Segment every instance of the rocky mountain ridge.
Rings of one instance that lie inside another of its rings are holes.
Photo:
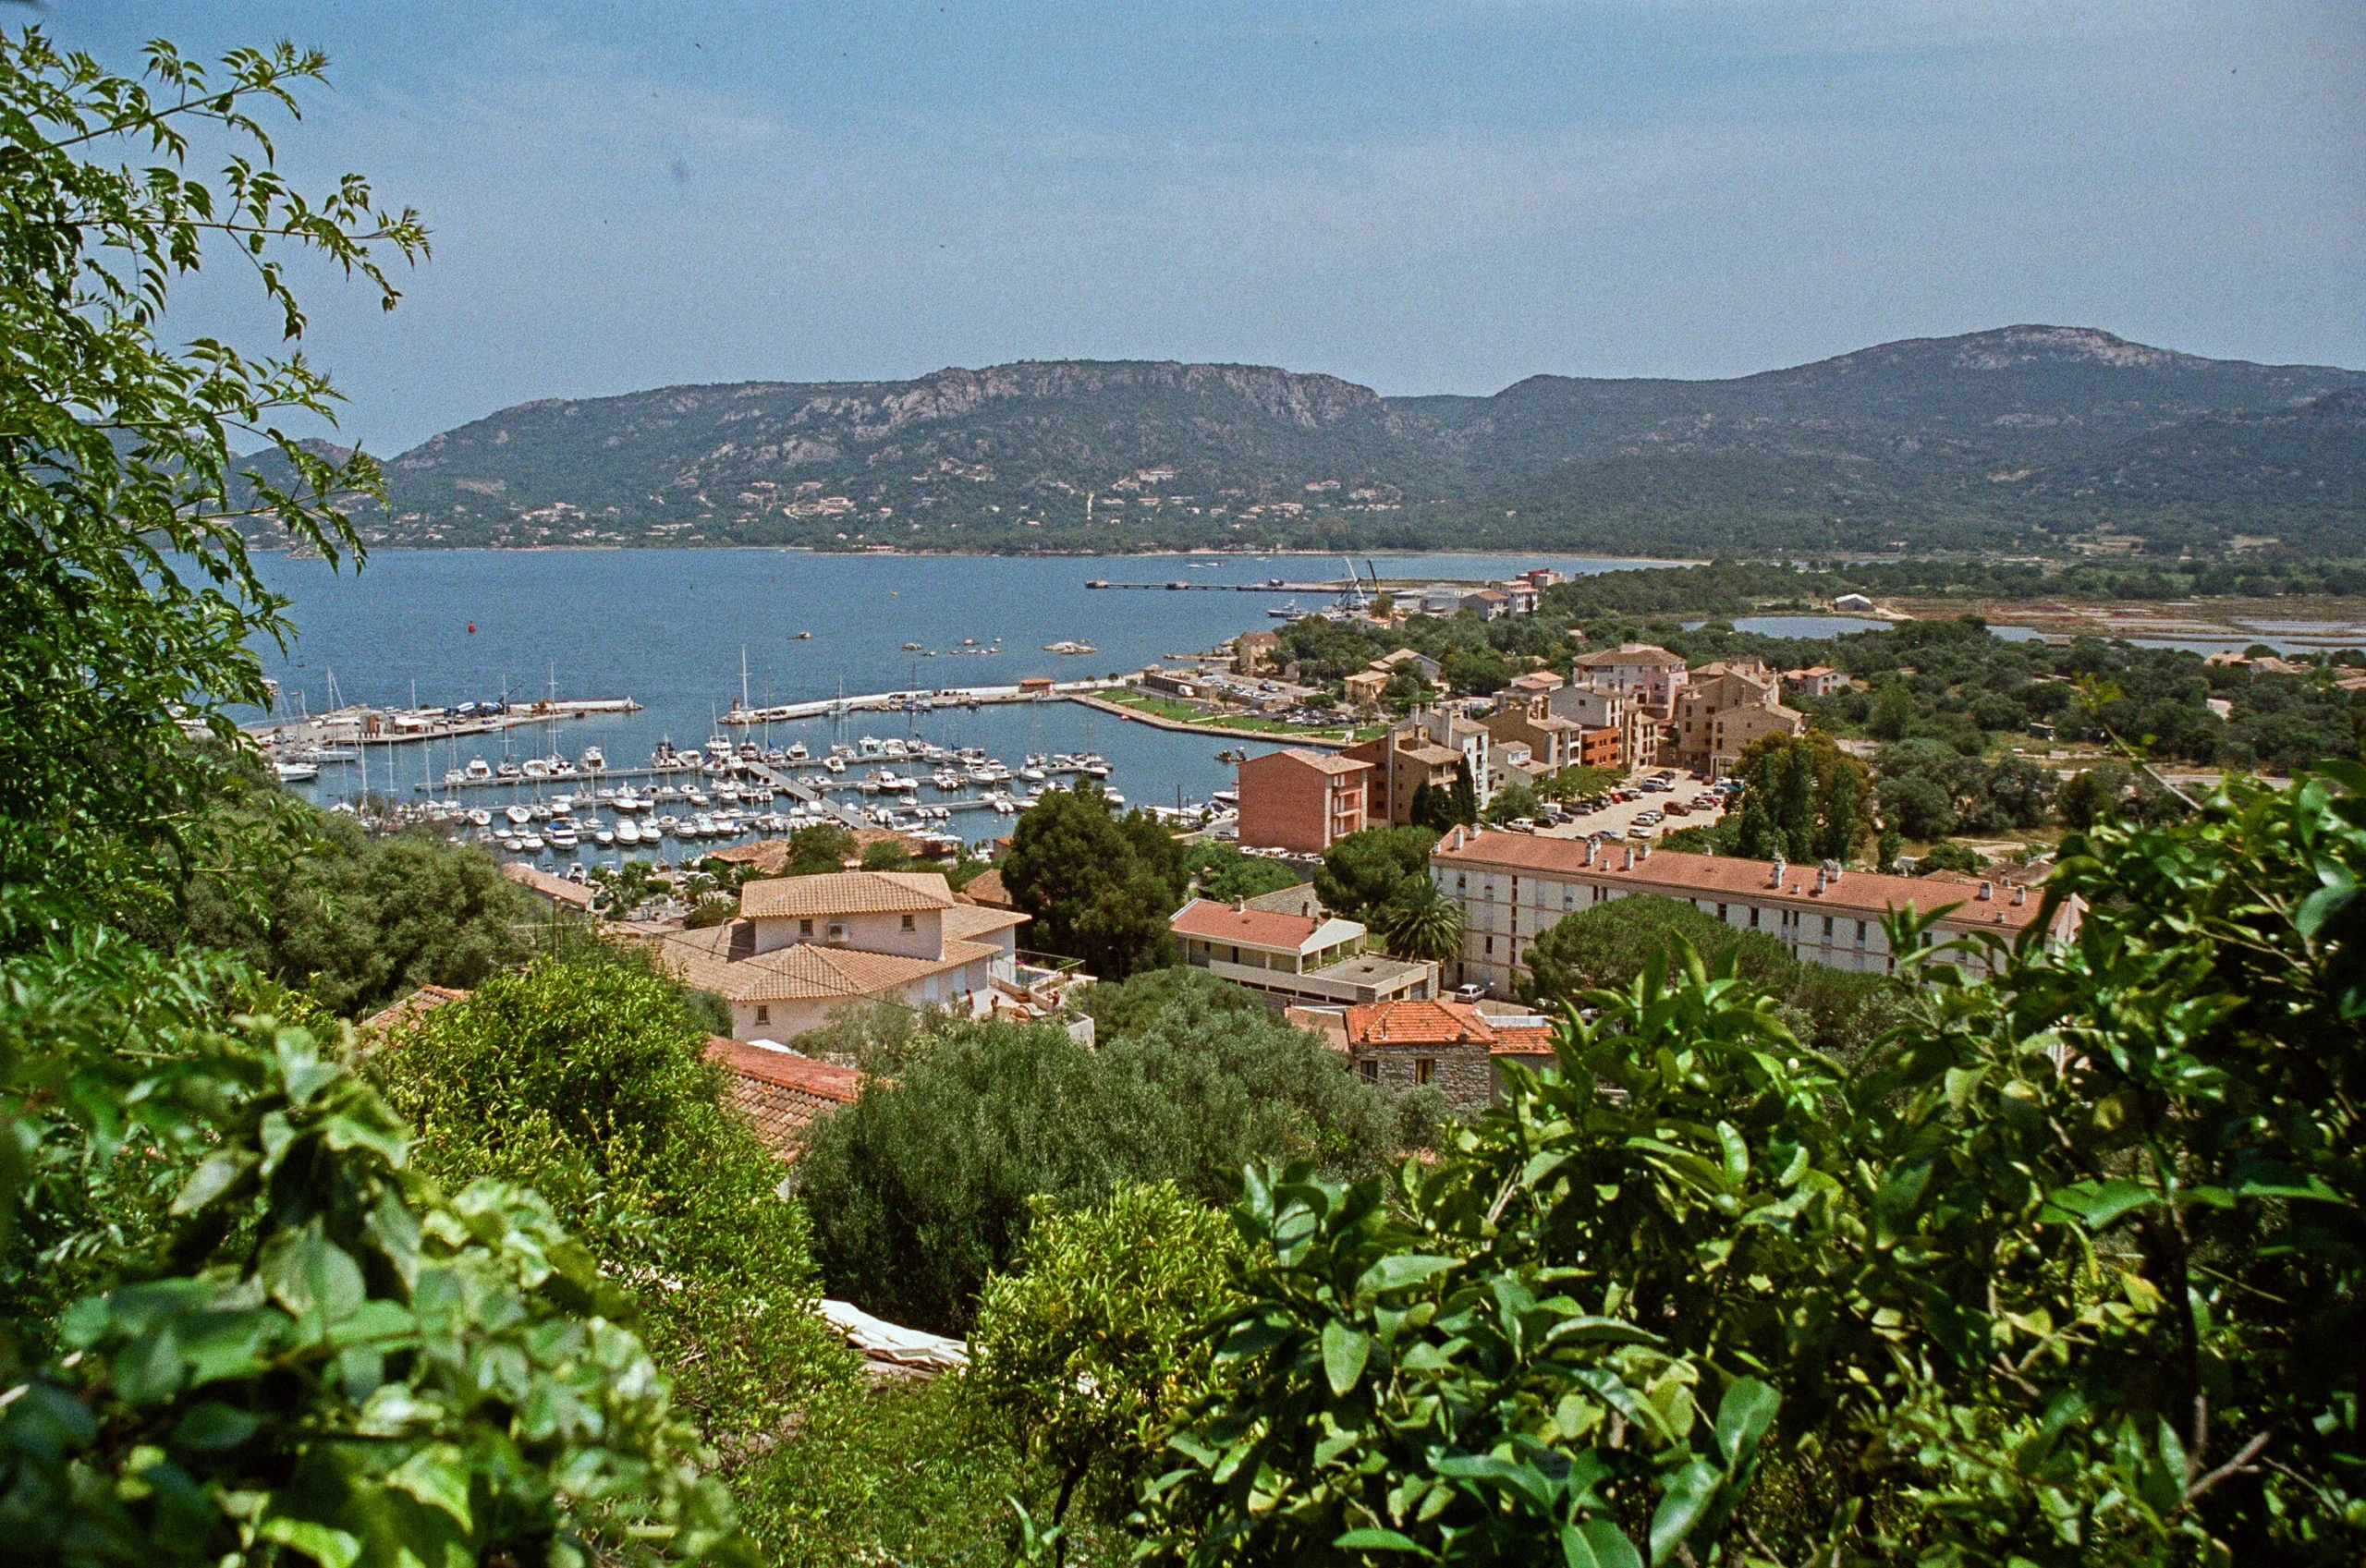
[[[2103,533],[2172,549],[2273,536],[2318,551],[2366,540],[2366,432],[2351,411],[2366,395],[2366,373],[2333,367],[2250,365],[2133,344],[2094,329],[2033,325],[1880,345],[1809,364],[1715,382],[1531,376],[1491,396],[1385,397],[1345,379],[1270,367],[1158,361],[1037,361],[939,371],[907,382],[736,383],[521,404],[438,435],[387,462],[392,507],[360,520],[381,544],[796,542],[842,548],[1123,549],[1145,545],[1549,546],[1637,551],[2045,545]]]

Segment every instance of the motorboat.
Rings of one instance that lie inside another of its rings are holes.
[[[525,778],[531,780],[543,780],[550,776],[550,764],[545,758],[529,758],[520,766],[520,772]]]
[[[1044,770],[1038,762],[1031,760],[1018,771],[1018,776],[1022,780],[1036,784],[1045,781],[1047,775]]]
[[[532,813],[530,808],[522,804],[512,804],[504,808],[504,814],[511,823],[522,827],[532,821]]]
[[[463,769],[454,768],[445,771],[443,776],[443,784],[447,787],[459,786],[467,782],[467,775]]]
[[[604,848],[612,847],[618,842],[615,832],[603,826],[593,833],[593,842],[598,847]]]
[[[518,845],[520,851],[529,854],[539,854],[546,848],[545,842],[539,833],[529,833],[519,836]]]
[[[555,849],[574,850],[579,842],[573,823],[562,820],[552,825],[548,841]]]
[[[842,775],[846,771],[847,765],[844,759],[834,754],[823,760],[823,765],[827,772],[834,775]]]
[[[467,819],[471,825],[481,828],[490,826],[493,819],[491,811],[485,808],[478,808],[467,811]]]
[[[482,758],[472,758],[465,766],[462,771],[467,782],[482,783],[490,780],[494,776],[493,768]]]
[[[787,760],[792,762],[802,762],[808,760],[810,754],[807,748],[803,742],[798,741],[792,743],[787,749]]]
[[[504,761],[494,769],[494,776],[505,781],[517,781],[524,777],[518,765],[513,762]]]
[[[580,755],[579,766],[582,771],[589,772],[597,772],[605,771],[606,763],[602,748],[592,746],[584,748]]]
[[[318,765],[309,762],[279,762],[274,764],[274,771],[279,781],[283,784],[310,782],[318,778],[320,771]]]
[[[619,818],[614,830],[613,836],[616,843],[628,846],[638,845],[642,840],[642,830],[631,818]]]

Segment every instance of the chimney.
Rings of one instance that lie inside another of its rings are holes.
[[[754,924],[751,920],[741,919],[731,922],[727,954],[729,960],[741,960],[754,956],[756,935]]]
[[[1827,861],[1823,864],[1831,884],[1837,885],[1841,881],[1845,868],[1841,862],[1835,859]]]
[[[2017,885],[2012,902],[2017,906],[2025,905],[2026,901],[2027,890],[2026,885]]]
[[[1638,857],[1640,861],[1648,861],[1652,846],[1650,842],[1646,841],[1639,848]]]
[[[1236,913],[1245,913],[1247,901],[1245,897],[1234,900],[1233,907]]]
[[[1820,869],[1818,874],[1815,890],[1818,894],[1824,893],[1829,885],[1829,874],[1826,870]]]
[[[1787,862],[1779,853],[1774,857],[1772,865],[1772,875],[1770,885],[1779,888],[1782,884],[1787,869]]]
[[[1594,864],[1597,850],[1599,846],[1596,841],[1590,838],[1585,841],[1585,853],[1582,864],[1589,867]]]
[[[1631,870],[1635,863],[1635,848],[1630,845],[1626,847],[1625,861],[1622,869]]]
[[[1982,881],[1979,885],[1977,896],[1978,900],[1986,901],[1992,899],[1994,895],[1994,883],[1988,881]]]

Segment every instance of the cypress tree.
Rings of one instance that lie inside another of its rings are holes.
[[[1860,808],[1859,785],[1855,770],[1844,762],[1833,768],[1821,805],[1821,820],[1815,847],[1818,857],[1846,862],[1855,843]]]
[[[1772,810],[1788,857],[1801,861],[1812,857],[1816,848],[1816,784],[1813,755],[1807,746],[1796,741],[1782,749],[1772,769],[1777,775]]]
[[[1479,808],[1472,774],[1467,757],[1457,762],[1456,776],[1451,792],[1452,824],[1471,825],[1478,821]]]

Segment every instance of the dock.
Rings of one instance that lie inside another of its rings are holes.
[[[262,746],[324,749],[365,745],[384,746],[456,742],[465,738],[601,714],[637,712],[641,705],[628,698],[543,700],[515,704],[500,713],[457,715],[441,707],[385,709],[357,705],[293,719],[277,719],[246,726],[246,733]]]

